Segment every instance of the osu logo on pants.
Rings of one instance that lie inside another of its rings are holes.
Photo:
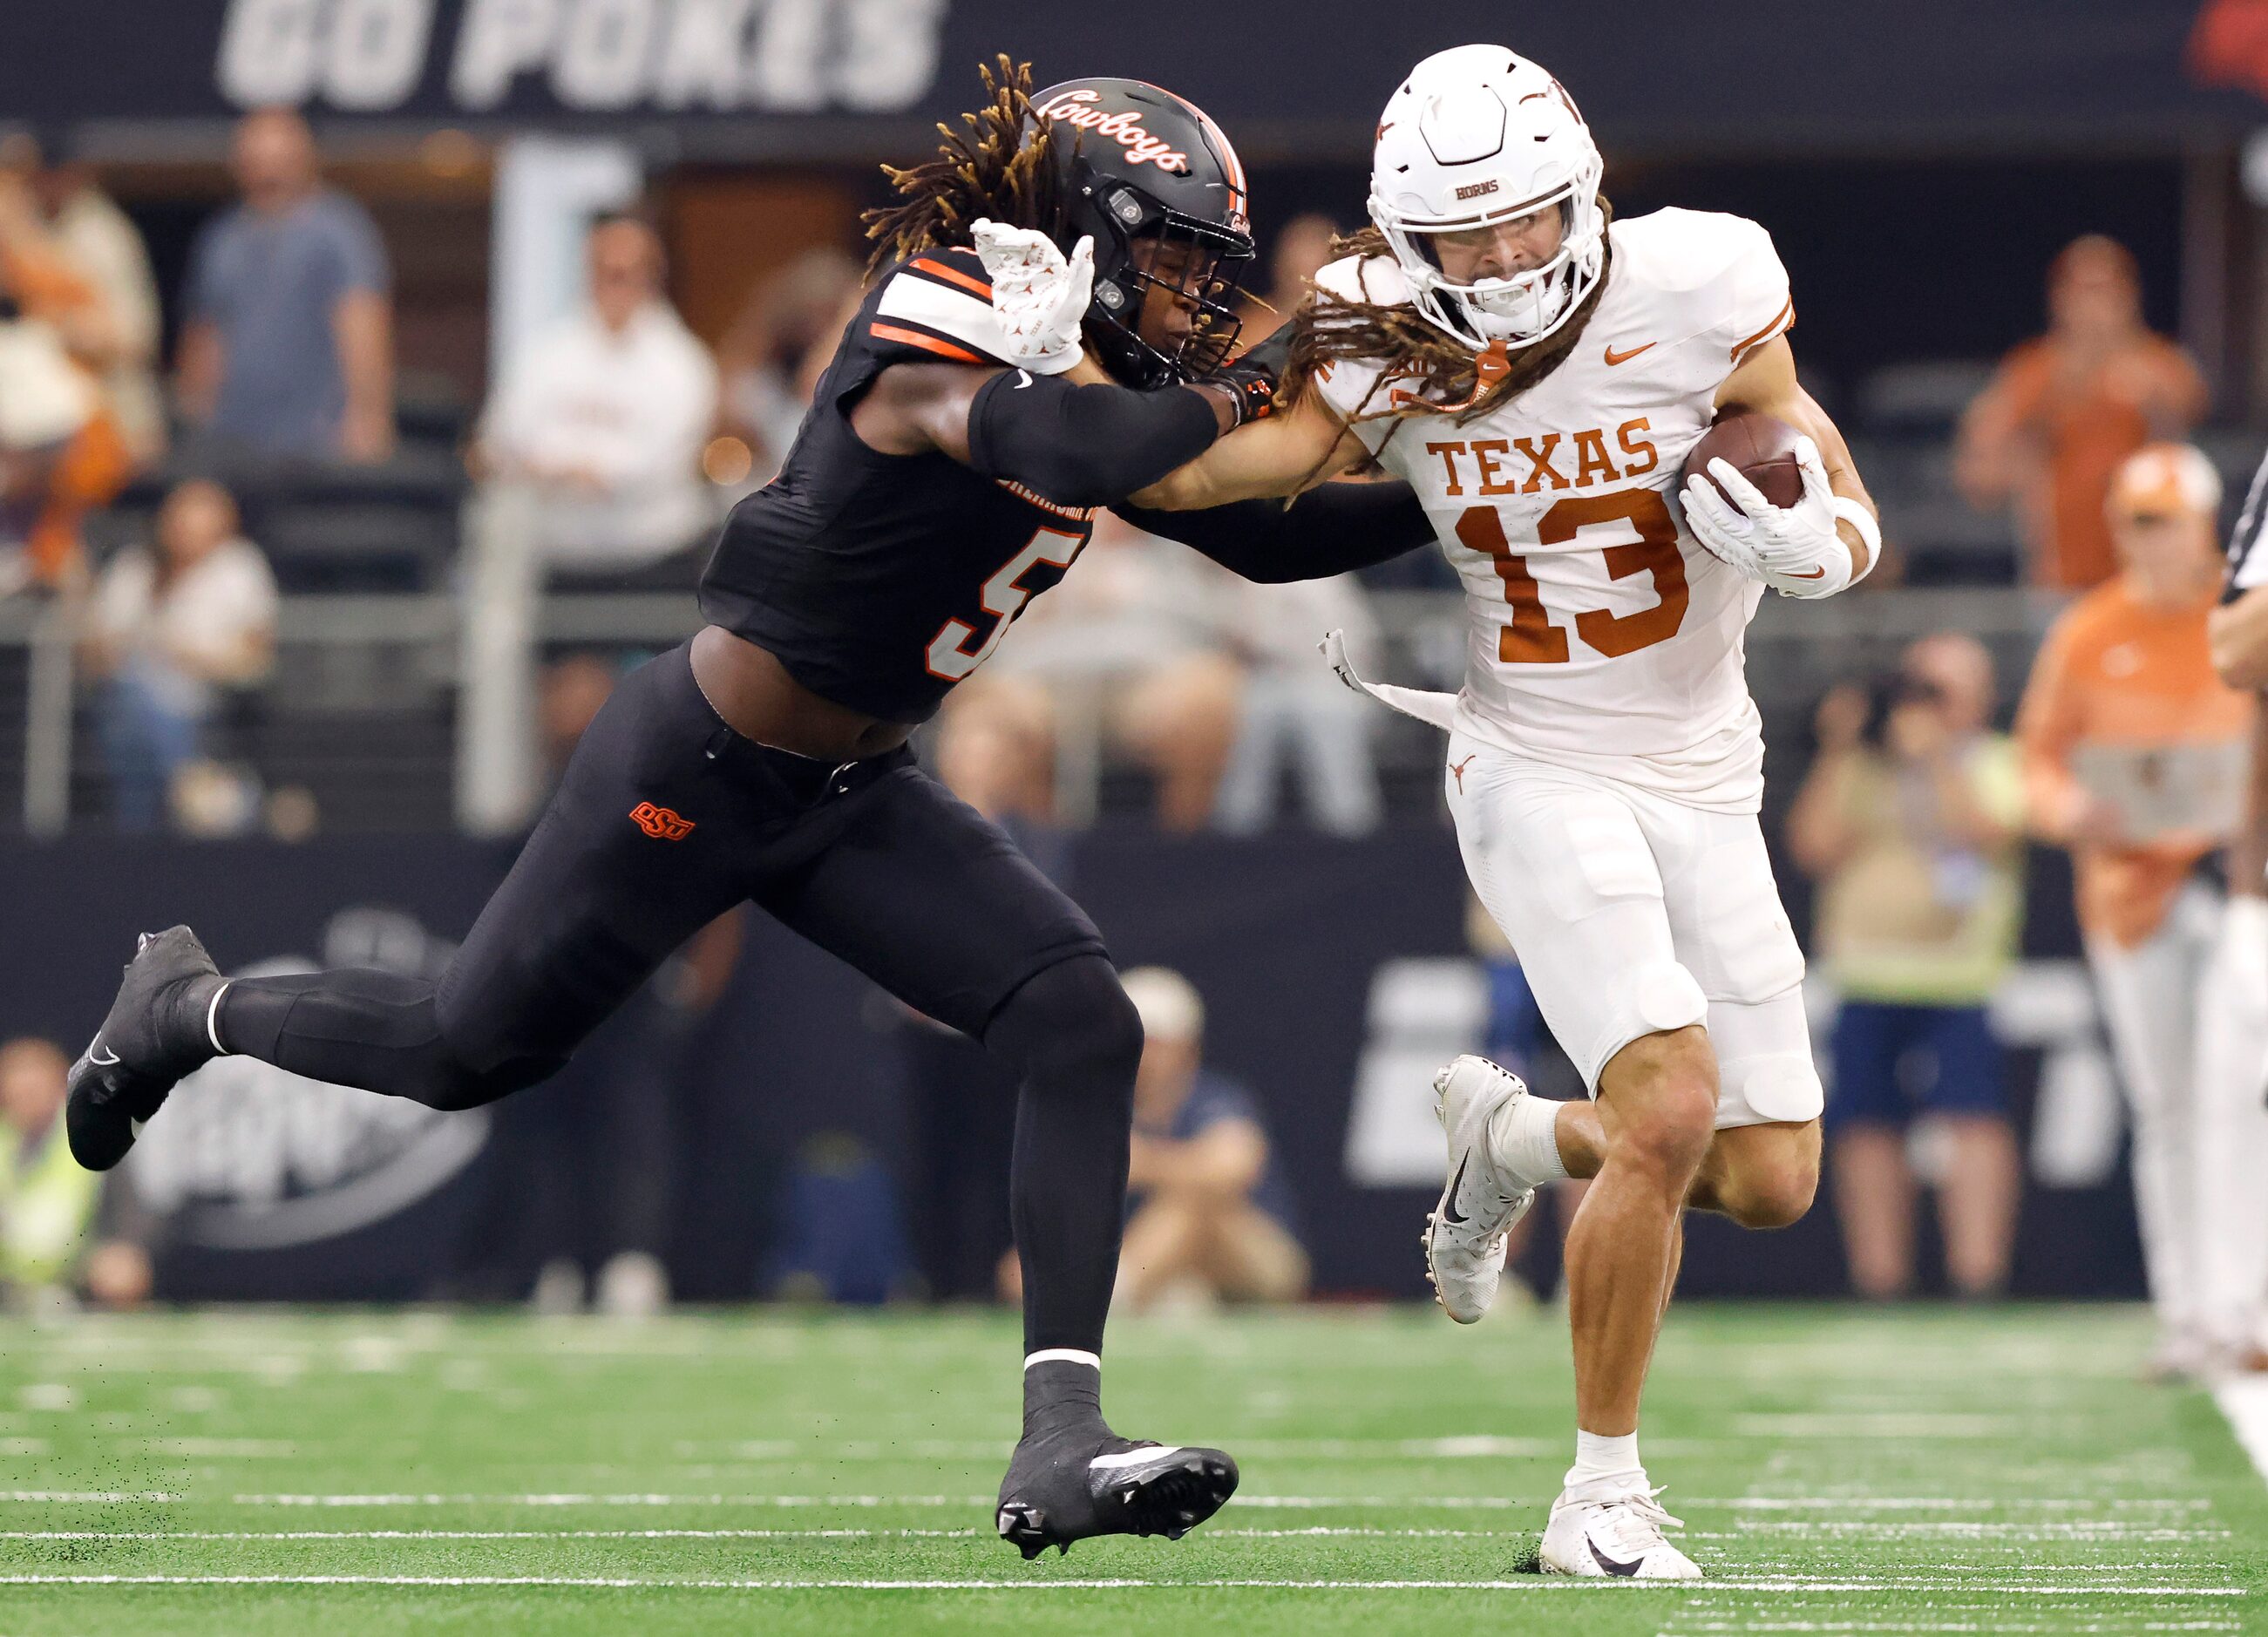
[[[696,828],[695,822],[683,818],[673,809],[642,801],[629,815],[650,837],[672,841],[681,840]]]

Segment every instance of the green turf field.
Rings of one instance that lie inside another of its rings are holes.
[[[230,1312],[0,1327],[0,1633],[308,1633],[1058,1631],[1398,1633],[2123,1633],[2268,1631],[2268,1493],[2205,1394],[2136,1385],[2145,1322],[2124,1309],[1880,1312],[1810,1308],[1696,1307],[1674,1315],[1653,1375],[1645,1450],[1712,1583],[1695,1589],[1563,1582],[1523,1572],[1571,1443],[1564,1336],[1550,1315],[1458,1331],[1431,1309],[1328,1311],[1192,1324],[1116,1325],[1105,1402],[1129,1434],[1220,1442],[1242,1460],[1245,1492],[1187,1542],[1100,1542],[1028,1565],[990,1534],[990,1508],[1015,1416],[1016,1328],[1005,1316],[703,1316],[642,1327],[429,1314]]]

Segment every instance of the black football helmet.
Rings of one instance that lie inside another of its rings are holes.
[[[1050,154],[1064,214],[1055,239],[1066,255],[1084,235],[1094,240],[1095,281],[1086,326],[1089,343],[1116,380],[1150,388],[1203,378],[1227,360],[1241,328],[1233,303],[1239,284],[1254,264],[1244,169],[1224,133],[1200,108],[1160,87],[1126,77],[1068,80],[1032,95],[1034,115],[1056,126]],[[1163,284],[1193,312],[1189,333],[1165,349],[1144,341],[1136,329],[1148,290]],[[1186,246],[1186,260],[1175,269],[1171,247]],[[1137,240],[1155,241],[1156,250],[1137,251]]]

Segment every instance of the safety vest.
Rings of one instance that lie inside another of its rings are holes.
[[[0,1285],[38,1287],[61,1283],[70,1272],[85,1244],[99,1201],[100,1177],[80,1168],[70,1156],[59,1117],[38,1137],[26,1138],[0,1124]]]

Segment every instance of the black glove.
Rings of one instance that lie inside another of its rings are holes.
[[[1291,327],[1287,324],[1202,380],[1201,384],[1227,389],[1235,399],[1236,425],[1263,418],[1272,412],[1281,377],[1287,364]]]

